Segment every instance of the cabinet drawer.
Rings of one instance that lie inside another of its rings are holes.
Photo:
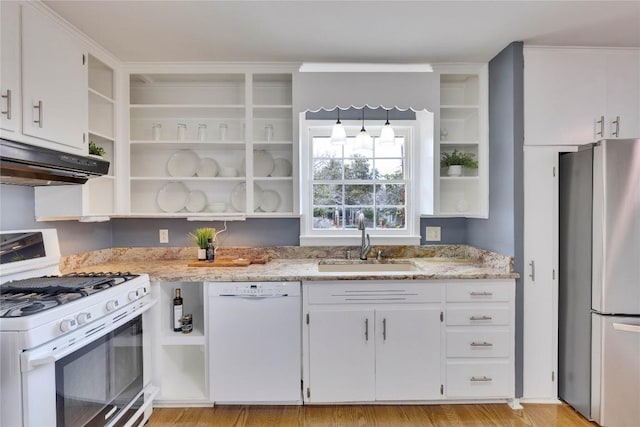
[[[509,357],[511,353],[509,333],[508,329],[502,329],[498,330],[476,330],[470,331],[466,330],[462,331],[447,331],[447,357],[474,358]]]
[[[511,366],[510,362],[490,363],[457,363],[447,363],[446,370],[447,379],[446,382],[447,386],[446,393],[447,397],[461,398],[466,397],[488,398],[507,397],[511,394],[509,385],[511,376],[510,374]]]
[[[446,289],[446,302],[510,302],[513,289],[513,284],[479,284],[470,283],[468,284],[449,284]]]
[[[420,283],[401,281],[391,281],[380,283],[367,281],[347,284],[309,284],[303,288],[309,304],[391,304],[414,303],[439,303],[441,299],[441,285],[436,283]]]
[[[482,304],[469,307],[463,307],[447,308],[446,313],[446,324],[452,326],[465,326],[469,325],[473,326],[492,325],[508,325],[510,322],[510,311],[508,307],[488,307]]]

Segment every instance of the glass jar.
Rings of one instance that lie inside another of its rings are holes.
[[[225,123],[221,123],[219,126],[219,136],[221,141],[226,141],[228,132],[228,125]]]
[[[187,125],[183,123],[178,123],[177,130],[177,140],[182,141],[184,141],[186,138],[187,129]]]
[[[206,141],[207,139],[207,125],[205,124],[199,124],[198,127],[198,137],[199,141]]]
[[[274,129],[272,124],[267,124],[265,127],[265,141],[270,142],[273,140],[274,134]]]
[[[155,141],[159,141],[161,138],[161,131],[162,125],[158,123],[154,123],[152,126],[152,139]]]

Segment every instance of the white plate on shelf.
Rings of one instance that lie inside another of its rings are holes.
[[[246,183],[239,183],[232,191],[230,201],[233,208],[237,211],[242,212],[246,212]],[[256,184],[254,184],[254,210],[258,209],[262,198],[262,189]]]
[[[266,151],[262,150],[258,150],[254,152],[254,176],[259,177],[266,177],[270,175],[274,168],[274,160],[270,153]]]
[[[274,161],[274,167],[270,175],[272,177],[287,177],[291,176],[292,168],[290,161],[284,158],[275,158]]]
[[[189,198],[189,193],[188,189],[184,184],[177,182],[173,182],[165,185],[157,194],[157,203],[160,209],[165,212],[172,213],[178,212],[184,208]]]
[[[191,150],[179,150],[170,157],[167,164],[167,169],[170,176],[175,177],[190,177],[194,176],[199,166],[200,160],[197,154]]]
[[[278,208],[281,202],[281,198],[278,192],[271,190],[266,190],[262,192],[261,202],[260,200],[259,207],[263,212],[275,212]]]
[[[198,177],[216,177],[218,174],[220,169],[217,161],[211,158],[208,157],[200,159],[198,168],[196,172]]]
[[[187,201],[185,207],[189,212],[201,212],[205,208],[207,204],[207,200],[206,196],[204,192],[200,190],[194,190],[189,193]]]

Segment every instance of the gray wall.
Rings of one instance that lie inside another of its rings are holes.
[[[0,184],[0,230],[39,229],[57,228],[61,251],[62,255],[68,255],[112,247],[112,227],[110,222],[98,223],[82,223],[75,221],[35,222],[34,197],[34,191],[32,187]]]
[[[466,231],[468,244],[505,254],[514,256],[516,271],[523,272],[523,219],[524,215],[523,182],[523,141],[524,137],[523,88],[523,43],[514,41],[489,62],[489,187],[490,191],[489,204],[489,220],[468,219]],[[517,279],[516,287],[516,396],[522,396],[522,365],[523,279]]]

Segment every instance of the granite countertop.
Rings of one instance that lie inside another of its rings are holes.
[[[401,247],[397,248],[385,247],[388,262],[392,263],[400,258],[415,265],[415,271],[337,272],[318,272],[318,262],[345,262],[344,258],[337,258],[344,248],[292,247],[266,248],[227,248],[217,256],[254,259],[263,258],[270,260],[265,264],[253,264],[243,267],[189,267],[189,263],[195,259],[195,251],[191,248],[115,248],[64,258],[61,264],[61,272],[122,271],[134,273],[147,273],[152,281],[316,281],[339,280],[426,280],[449,279],[511,279],[519,277],[513,270],[513,258],[463,245],[444,245],[440,246]]]

